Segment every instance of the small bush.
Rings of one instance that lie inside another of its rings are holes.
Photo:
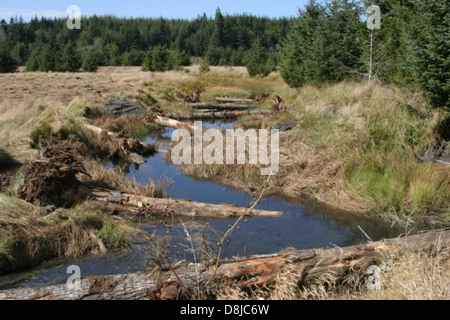
[[[52,134],[52,126],[47,122],[41,122],[39,126],[32,131],[30,135],[31,143],[30,142],[31,147],[35,149],[39,149],[42,140],[50,138]]]
[[[202,74],[206,73],[210,71],[210,63],[208,58],[206,57],[205,57],[202,62],[200,66],[200,74]]]
[[[98,51],[93,50],[86,53],[82,63],[82,68],[84,71],[91,72],[95,72],[98,68],[100,66],[104,65],[104,56]]]

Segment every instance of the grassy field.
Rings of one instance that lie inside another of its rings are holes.
[[[200,90],[202,102],[218,97],[252,98],[262,93],[279,94],[285,101],[285,108],[267,117],[246,117],[237,121],[245,128],[270,128],[277,123],[297,122],[295,129],[281,134],[280,172],[271,180],[269,192],[280,193],[296,197],[301,194],[308,194],[329,205],[354,212],[370,212],[396,218],[439,213],[441,217],[449,214],[449,194],[450,172],[448,167],[438,164],[422,163],[416,158],[429,148],[435,136],[438,123],[448,116],[446,112],[430,108],[420,95],[409,93],[391,86],[346,82],[320,88],[309,86],[299,89],[290,89],[275,72],[265,78],[249,78],[243,67],[213,67],[209,73],[200,74],[197,65],[182,70],[161,73],[143,72],[137,67],[105,67],[94,73],[20,73],[1,75],[4,94],[0,103],[0,147],[4,155],[8,154],[18,161],[25,162],[35,157],[38,151],[30,148],[30,139],[42,130],[57,132],[64,126],[69,132],[77,130],[77,123],[87,121],[83,116],[86,105],[92,109],[113,97],[130,97],[147,106],[158,105],[165,111],[188,111],[183,100],[194,90]],[[263,180],[254,166],[197,166],[184,166],[185,172],[195,178],[216,180],[252,191],[260,188]],[[111,130],[123,128],[134,121],[125,119],[113,124],[96,120],[98,124]],[[146,129],[138,126],[126,130],[138,137]],[[269,98],[260,108],[271,108]]]
[[[308,195],[330,206],[358,213],[371,213],[384,218],[405,220],[438,219],[448,223],[450,216],[450,168],[441,164],[421,162],[418,158],[430,147],[437,135],[437,126],[450,114],[442,110],[432,109],[421,96],[390,86],[349,82],[321,87],[307,86],[301,89],[290,89],[275,72],[264,78],[249,78],[244,68],[212,67],[210,73],[200,74],[197,65],[183,70],[160,73],[143,72],[135,67],[104,67],[93,73],[19,73],[0,75],[2,96],[0,102],[0,174],[4,183],[0,184],[0,273],[26,268],[56,256],[74,257],[92,253],[102,253],[109,249],[127,247],[131,230],[125,221],[107,216],[90,202],[71,208],[60,208],[48,215],[41,215],[40,203],[30,204],[18,199],[21,183],[21,169],[10,165],[20,162],[24,167],[39,156],[41,139],[51,136],[81,146],[80,153],[84,154],[83,164],[90,176],[79,177],[83,183],[142,195],[164,197],[164,186],[153,182],[143,185],[123,178],[123,172],[105,169],[96,148],[103,143],[82,135],[81,125],[90,123],[137,138],[158,127],[144,125],[132,117],[123,117],[115,120],[103,114],[98,107],[113,97],[127,97],[146,106],[159,106],[165,111],[188,112],[185,101],[192,91],[199,90],[202,102],[218,97],[254,98],[264,93],[270,97],[260,105],[260,109],[270,109],[270,98],[277,93],[286,101],[283,108],[269,116],[247,116],[238,120],[237,125],[243,128],[271,128],[278,123],[296,123],[294,129],[280,134],[280,172],[269,181],[268,192],[293,196]],[[255,193],[260,191],[266,178],[260,176],[259,166],[243,165],[182,165],[184,172],[193,178],[213,180]],[[395,288],[415,270],[396,273],[405,278],[393,278],[389,285]],[[407,266],[416,258],[426,263],[425,257],[407,257],[397,263]],[[412,287],[407,297],[425,297],[430,292],[416,292]],[[386,288],[385,297],[401,298],[394,289]],[[327,298],[318,287],[316,294],[309,298]],[[295,291],[293,298],[302,298],[309,294]],[[431,288],[437,287],[440,278],[433,278]],[[356,298],[375,298],[371,292]],[[347,292],[344,296],[354,298],[354,292]],[[448,264],[439,270],[448,273]]]
[[[125,248],[129,245],[129,237],[133,232],[128,221],[115,217],[110,217],[94,204],[85,203],[71,208],[60,208],[48,215],[44,214],[39,203],[30,204],[18,199],[24,182],[24,172],[31,161],[39,157],[41,140],[53,136],[80,146],[80,154],[83,150],[83,144],[78,141],[84,134],[81,129],[82,124],[92,121],[86,117],[88,110],[94,110],[103,102],[113,97],[124,97],[136,94],[136,89],[147,79],[151,78],[151,74],[140,72],[140,68],[104,68],[95,73],[17,73],[0,75],[2,95],[0,101],[0,174],[2,181],[0,185],[0,265],[0,274],[29,268],[51,258],[60,256],[73,257],[90,254],[103,254],[110,249]],[[99,159],[90,150],[86,150],[83,165],[90,176],[79,176],[80,181],[94,185],[149,196],[164,197],[165,187],[151,182],[143,185],[123,177],[124,173],[119,170],[106,170]],[[121,119],[115,123],[111,121],[110,126],[123,126],[119,129],[144,132],[139,125],[131,125],[136,119]],[[102,115],[95,119],[106,126]],[[15,163],[20,163],[22,167],[18,169]],[[85,137],[96,143],[92,137]]]

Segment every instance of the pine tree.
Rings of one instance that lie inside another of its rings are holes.
[[[79,70],[81,66],[81,62],[78,54],[76,48],[75,43],[68,43],[64,48],[58,65],[56,69],[59,71],[68,71],[72,72],[77,71]]]
[[[281,49],[281,57],[279,65],[281,75],[285,82],[292,87],[301,87],[306,83],[318,79],[317,70],[322,67],[317,55],[320,54],[317,42],[317,35],[318,29],[323,27],[323,21],[325,17],[325,11],[323,7],[318,4],[315,0],[310,0],[304,11],[299,10],[299,18],[295,21],[289,34]]]
[[[244,60],[245,65],[250,76],[253,77],[257,75],[266,76],[275,69],[275,66],[271,63],[272,61],[267,51],[262,44],[261,39],[256,39],[253,43],[251,48],[246,54]]]
[[[157,46],[149,50],[145,59],[142,67],[144,71],[164,71],[168,69],[168,57],[169,53],[166,47],[161,46]]]
[[[101,52],[97,50],[88,50],[90,51],[86,52],[84,58],[82,62],[82,68],[84,71],[91,72],[95,72],[98,68],[100,66],[104,65],[104,62],[105,58]]]
[[[1,43],[0,44],[0,73],[4,73],[15,72],[17,68],[17,62],[13,59],[9,50],[7,46]]]
[[[125,66],[142,66],[143,62],[144,62],[145,54],[143,51],[140,51],[133,49],[132,50],[123,54],[122,59],[122,65]]]
[[[12,52],[12,57],[17,61],[19,65],[22,65],[26,63],[26,60],[28,52],[27,47],[24,43],[20,42],[13,47],[11,54]]]
[[[220,8],[217,8],[215,16],[214,24],[214,28],[213,32],[211,36],[210,44],[211,44],[217,47],[223,47],[224,45],[224,18],[220,10]]]
[[[406,67],[431,104],[438,107],[450,107],[450,13],[448,1],[444,0],[438,0],[434,1],[413,1],[412,19],[409,21],[410,25],[409,32],[407,35],[409,51],[406,61]]]
[[[358,40],[358,33],[363,24],[359,18],[360,8],[349,0],[334,0],[323,6],[319,4],[314,0],[310,0],[304,11],[300,11],[300,15],[281,50],[280,72],[283,79],[292,87],[300,87],[306,83],[319,83],[340,81],[350,76],[359,70],[361,66],[360,60],[362,49],[361,44]]]
[[[224,50],[223,46],[224,42],[224,18],[221,13],[220,8],[217,8],[215,17],[213,30],[210,39],[208,49],[206,55],[211,65],[219,65],[224,62]]]
[[[49,44],[38,43],[33,49],[29,59],[28,60],[26,66],[26,71],[40,71],[45,72],[57,70],[56,69],[57,53],[53,47]]]

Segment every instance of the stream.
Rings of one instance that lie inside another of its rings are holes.
[[[289,247],[304,249],[337,246],[348,246],[367,242],[366,234],[374,241],[384,238],[393,238],[401,234],[405,230],[379,220],[375,220],[362,215],[356,215],[330,209],[325,206],[311,201],[299,200],[277,196],[268,196],[260,201],[257,208],[268,210],[279,210],[285,213],[280,217],[253,217],[241,222],[238,229],[234,231],[223,248],[223,258],[227,257],[274,253]],[[134,246],[128,251],[111,252],[101,257],[88,257],[76,260],[58,259],[45,263],[39,267],[27,272],[0,277],[0,289],[15,287],[36,287],[64,283],[70,275],[66,273],[68,265],[79,265],[82,276],[128,273],[146,270],[153,261],[154,254],[146,241],[135,239]],[[156,181],[167,177],[173,181],[167,191],[167,197],[186,199],[201,202],[217,204],[226,203],[245,207],[252,201],[252,196],[243,191],[208,181],[198,181],[184,175],[177,166],[164,160],[165,153],[157,153],[143,165],[137,166],[132,165],[127,168],[127,176],[145,184],[150,179]],[[170,244],[170,256],[173,261],[184,260],[192,261],[200,259],[201,253],[206,258],[208,253],[217,248],[218,239],[212,231],[198,232],[206,222],[187,220],[183,222],[194,241],[193,245],[196,249],[196,256],[192,255],[191,243],[187,238],[184,227],[177,217],[172,232],[168,233],[165,225],[158,225],[155,232],[162,239],[159,243]],[[169,148],[172,129],[167,128],[164,132],[156,132],[141,140],[150,143],[158,143],[161,148]],[[237,219],[209,221],[209,226],[222,236]],[[202,122],[205,128],[220,127],[225,129],[233,127],[235,123],[219,122]],[[155,222],[143,220],[142,229],[149,233],[154,231]],[[113,168],[113,164],[109,162],[108,167]],[[203,240],[196,243],[195,239]]]

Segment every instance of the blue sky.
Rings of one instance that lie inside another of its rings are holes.
[[[179,18],[195,18],[199,14],[205,13],[209,16],[213,16],[217,7],[220,7],[223,13],[233,14],[238,13],[249,13],[260,16],[278,17],[287,16],[297,16],[298,8],[302,8],[309,0],[89,0],[0,0],[0,17],[8,21],[11,16],[18,16],[22,15],[25,20],[28,20],[35,15],[42,16],[54,16],[63,17],[67,16],[66,11],[67,7],[71,5],[78,5],[83,15],[90,15],[95,14],[99,15],[112,14],[122,17],[152,17]]]

